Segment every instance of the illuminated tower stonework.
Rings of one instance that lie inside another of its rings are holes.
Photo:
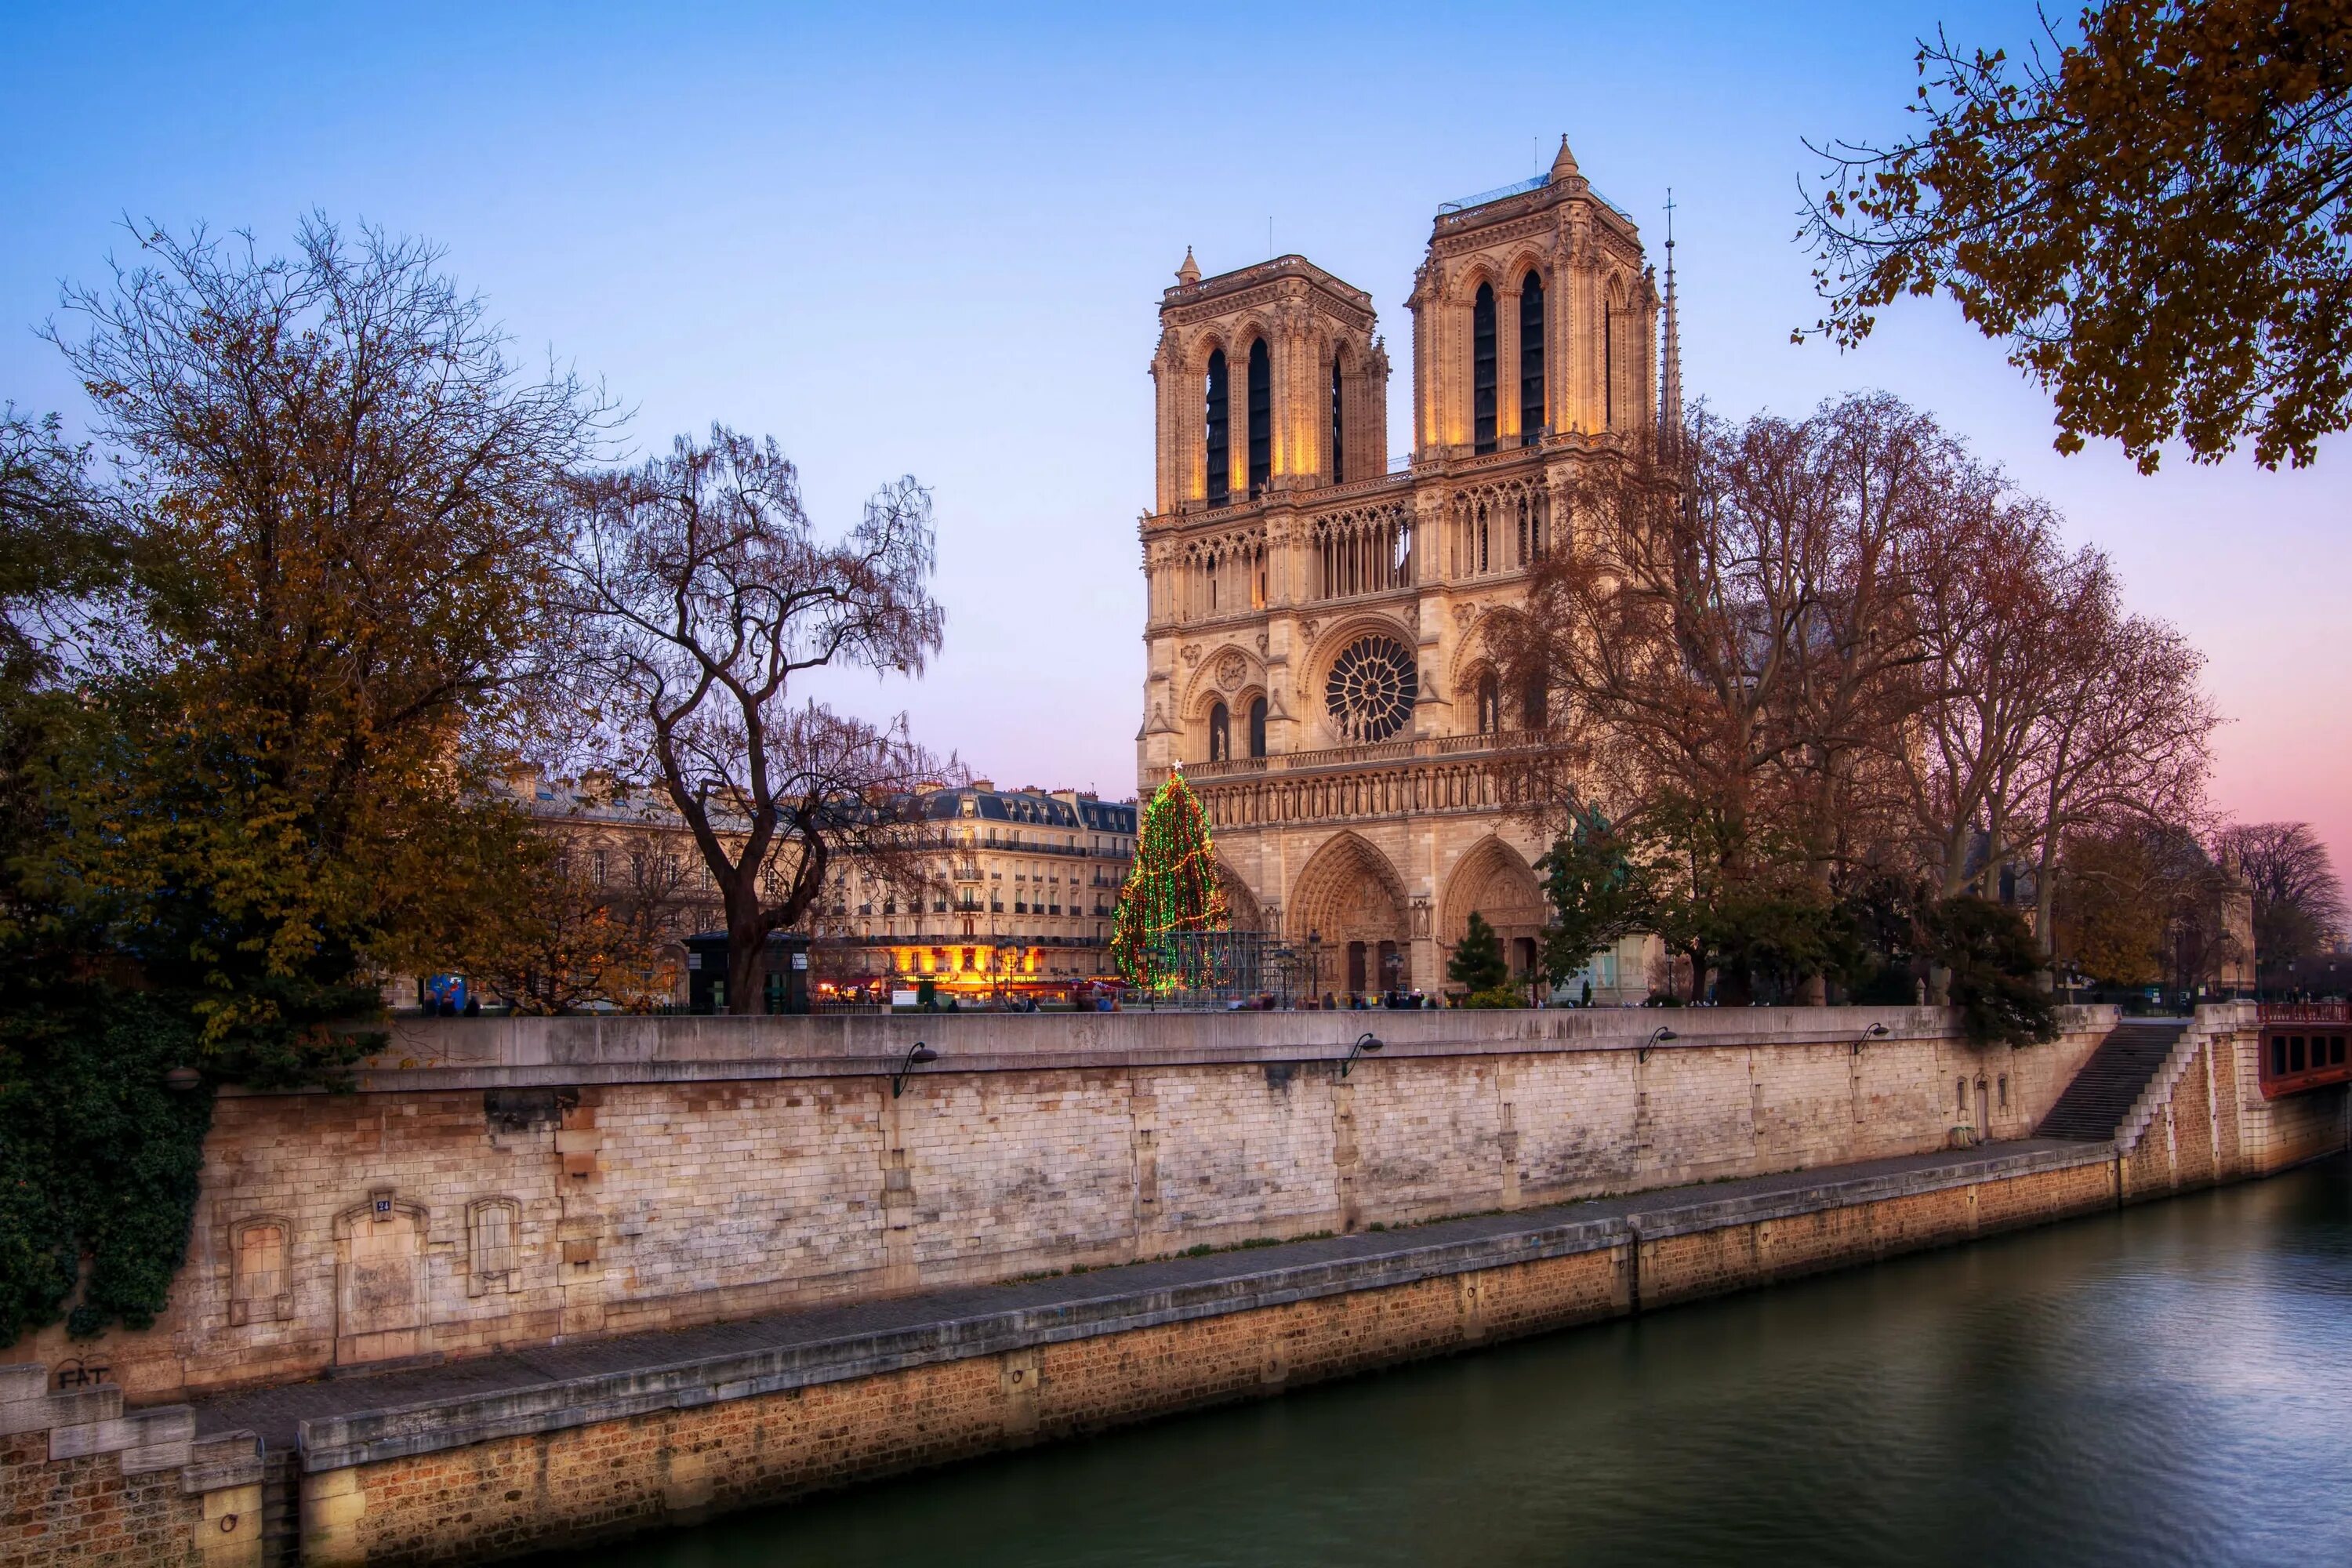
[[[1494,764],[1531,719],[1522,697],[1503,689],[1483,637],[1491,615],[1519,601],[1533,562],[1565,543],[1563,495],[1583,465],[1607,462],[1652,430],[1660,404],[1659,296],[1633,219],[1590,187],[1564,141],[1549,172],[1523,184],[1440,207],[1412,293],[1412,452],[1392,464],[1386,449],[1388,362],[1370,297],[1297,255],[1203,278],[1190,252],[1160,304],[1160,338],[1151,363],[1157,402],[1157,506],[1140,523],[1149,609],[1139,784],[1148,793],[1180,765],[1208,808],[1235,922],[1317,945],[1325,991],[1442,986],[1445,960],[1475,909],[1501,933],[1515,969],[1532,966],[1545,911],[1532,865],[1543,845],[1499,808]],[[1595,963],[1598,1000],[1636,999],[1649,989],[1638,943]]]

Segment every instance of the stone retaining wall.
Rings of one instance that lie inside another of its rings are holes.
[[[100,1359],[134,1402],[628,1331],[1219,1247],[1932,1151],[1953,1138],[2025,1136],[2109,1024],[2104,1010],[2076,1010],[2061,1042],[2020,1051],[1971,1047],[1942,1010],[1791,1009],[436,1021],[405,1026],[350,1094],[226,1094],[219,1103],[188,1260],[156,1327],[81,1346],[55,1330],[26,1339],[5,1360]],[[892,1074],[919,1038],[941,1053],[893,1091]],[[1369,1028],[1387,1047],[1340,1073],[1351,1040]],[[1990,1125],[1975,1126],[1978,1081],[1985,1083]]]
[[[188,1565],[192,1568],[260,1568],[262,1545],[262,1453],[254,1433],[236,1432],[196,1439],[194,1411],[184,1405],[126,1413],[121,1389],[108,1385],[55,1390],[48,1368],[36,1364],[0,1368],[0,1566],[44,1564]]]
[[[2352,1100],[2342,1088],[2265,1102],[2257,1087],[2251,1012],[2218,1008],[2186,1032],[2112,1144],[2034,1143],[1643,1196],[1264,1253],[1241,1252],[1155,1290],[1055,1281],[1050,1305],[927,1320],[910,1300],[891,1331],[389,1408],[360,1408],[299,1424],[299,1546],[305,1563],[475,1562],[590,1540],[1443,1352],[2273,1171],[2345,1147]],[[957,1181],[1067,1162],[1061,1185],[1017,1186],[1003,1213],[1067,1213],[1072,1191],[1130,1205],[1106,1247],[1119,1258],[1191,1233],[1163,1216],[1202,1175],[1282,1193],[1283,1147],[1315,1150],[1296,1184],[1314,1201],[1238,1212],[1285,1216],[1295,1232],[1424,1216],[1454,1192],[1521,1206],[1563,1186],[1643,1191],[1659,1177],[1803,1167],[1820,1149],[1916,1142],[1971,1083],[1965,1047],[1928,1035],[1865,1048],[1792,1032],[1740,1046],[1708,1029],[1676,1054],[1525,1031],[1487,1041],[1391,1029],[1395,1052],[1339,1077],[1319,1039],[1244,1059],[984,1068],[916,1080],[902,1098],[866,1083],[868,1218],[887,1281],[997,1277],[927,1248],[925,1227],[977,1212]],[[418,1179],[383,1195],[433,1247],[445,1191],[479,1183],[486,1146],[517,1136],[563,1174],[549,1235],[564,1267],[609,1281],[594,1265],[614,1236],[605,1160],[666,1151],[702,1194],[662,1245],[765,1193],[726,1186],[761,1166],[710,1131],[726,1106],[779,1121],[775,1097],[853,1096],[862,1085],[836,1058],[828,1074],[781,1072],[582,1089],[549,1129],[500,1123],[501,1099],[433,1111],[484,1087],[379,1082],[362,1097],[251,1097],[257,1113],[376,1118],[334,1169],[322,1142],[283,1149],[255,1134],[227,1141],[206,1202],[250,1191],[260,1171],[287,1211],[320,1214],[394,1167]],[[186,1405],[126,1411],[121,1385],[61,1388],[100,1358],[87,1354],[57,1378],[39,1363],[0,1366],[0,1563],[260,1566],[264,1462],[250,1431],[201,1437]],[[1983,1070],[2012,1069],[2011,1125],[2040,1115],[2088,1047],[2079,1037],[2054,1051],[1974,1056]],[[683,1126],[583,1143],[614,1125],[596,1095],[671,1095]],[[1548,1167],[1542,1151],[1612,1126],[1606,1163]],[[531,1331],[585,1321],[568,1280]],[[1125,1152],[1129,1184],[1087,1186],[1069,1174]],[[1107,1104],[1124,1117],[1128,1141],[1072,1138]],[[150,1342],[205,1349],[187,1316]],[[337,1269],[376,1266],[346,1233]],[[1076,1253],[1071,1235],[1047,1230],[1045,1245]],[[529,1269],[527,1226],[509,1266]],[[1849,1098],[1834,1114],[1837,1055]],[[348,1225],[377,1224],[372,1201]]]
[[[754,1358],[535,1389],[527,1396],[463,1400],[303,1425],[303,1561],[310,1564],[449,1563],[567,1546],[934,1465],[1625,1313],[2113,1206],[2115,1165],[2105,1145],[1977,1160],[1900,1177],[1830,1184],[1756,1199],[1685,1202],[1612,1220],[1531,1230],[1472,1247],[1400,1248],[1355,1267],[1273,1270],[1205,1289],[1198,1300],[1154,1296],[1106,1303],[1087,1318],[940,1325],[929,1334],[824,1347],[824,1354],[757,1364]]]

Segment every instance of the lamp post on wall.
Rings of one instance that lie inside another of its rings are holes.
[[[908,1075],[915,1067],[930,1063],[940,1058],[938,1051],[919,1039],[911,1047],[892,1077],[892,1095],[894,1100],[901,1096]]]
[[[1661,1026],[1653,1031],[1648,1039],[1637,1053],[1637,1061],[1645,1063],[1650,1051],[1659,1044],[1674,1040],[1679,1037],[1676,1032],[1666,1026]]]
[[[1875,1022],[1869,1026],[1852,1045],[1852,1054],[1858,1056],[1863,1045],[1871,1040],[1885,1037],[1891,1032],[1884,1022]]]
[[[1384,1049],[1384,1042],[1368,1031],[1361,1034],[1352,1045],[1348,1056],[1343,1061],[1339,1076],[1343,1079],[1347,1078],[1354,1061],[1360,1055],[1377,1053]]]

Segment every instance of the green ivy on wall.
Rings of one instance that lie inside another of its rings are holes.
[[[195,1023],[150,994],[97,983],[49,986],[14,1000],[0,1028],[0,1345],[66,1315],[70,1334],[88,1338],[117,1321],[132,1329],[150,1328],[167,1302],[173,1279],[184,1258],[199,1188],[203,1142],[213,1115],[211,1083],[174,1089],[165,1075],[201,1058]]]

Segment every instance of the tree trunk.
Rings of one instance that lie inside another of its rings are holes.
[[[740,1016],[761,1012],[761,973],[767,931],[756,893],[748,890],[749,878],[743,879],[747,890],[727,896],[729,962],[727,1013]]]

